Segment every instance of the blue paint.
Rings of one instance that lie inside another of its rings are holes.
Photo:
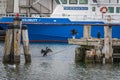
[[[62,41],[60,42],[65,41],[69,40],[68,39],[68,38],[72,38],[71,30],[74,29],[78,32],[78,35],[77,33],[76,38],[82,38],[83,36],[83,26],[77,25],[80,24],[104,24],[103,22],[97,21],[99,22],[87,21],[71,21],[67,18],[22,18],[23,22],[23,25],[27,25],[28,27],[28,32],[30,41]],[[101,38],[105,37],[104,36],[104,27],[100,26],[95,26],[97,27],[91,27],[91,36],[93,37],[97,37],[98,30],[101,34]],[[6,30],[8,25],[9,25],[10,22],[13,22],[13,17],[7,18],[9,17],[4,17],[0,19],[0,26]],[[113,27],[113,31],[112,36],[115,38],[120,38],[120,27]],[[6,24],[4,23],[7,22]]]

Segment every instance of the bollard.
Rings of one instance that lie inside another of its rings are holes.
[[[24,51],[25,61],[26,63],[31,62],[31,57],[29,47],[29,42],[28,33],[27,26],[23,26],[22,29],[22,33],[23,45]]]
[[[10,54],[12,42],[13,36],[13,25],[9,25],[7,31],[6,30],[5,43],[4,50],[3,63],[7,63],[11,62],[11,58]]]

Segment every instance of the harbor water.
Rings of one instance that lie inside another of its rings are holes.
[[[30,49],[32,62],[29,64],[25,64],[24,56],[22,47],[22,43],[21,46],[21,63],[18,65],[3,64],[2,61],[4,47],[4,43],[2,41],[0,44],[0,80],[120,80],[120,65],[118,64],[104,64],[106,65],[98,64],[91,64],[75,63],[74,59],[75,57],[75,47],[77,47],[77,45],[70,45],[66,43],[30,43]],[[48,55],[44,57],[43,57],[41,53],[41,49],[46,49],[44,48],[48,47],[53,51],[49,53],[48,54]]]

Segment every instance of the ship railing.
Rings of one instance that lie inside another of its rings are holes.
[[[56,14],[52,14],[51,18],[52,17],[65,18],[70,18],[72,20],[77,20],[78,21],[83,20],[87,20],[98,21],[102,21],[107,22],[108,20],[108,16],[110,16],[112,22],[113,21],[116,22],[114,21],[120,22],[120,14],[115,14],[111,15],[109,14],[101,15],[103,14],[99,15],[85,15],[71,14],[63,14],[65,15],[61,14],[63,15]],[[31,17],[39,18],[40,17],[48,17],[43,14],[31,14]],[[17,15],[13,13],[9,13],[11,14],[0,14],[0,17],[6,16],[9,17],[13,17]],[[28,15],[26,14],[19,14],[20,17],[28,17]]]
[[[6,14],[0,14],[0,17],[13,17],[17,15],[14,13],[8,13]],[[25,14],[19,14],[20,17],[27,17],[27,15]]]
[[[36,18],[43,17],[49,17],[46,15],[47,13],[42,13],[44,14],[40,13],[42,14],[33,13],[29,15],[27,14],[19,14],[20,17],[32,17]],[[0,17],[7,17],[5,16],[9,17],[13,17],[17,15],[14,13],[8,13],[6,14],[0,14]],[[48,15],[52,14],[50,13],[48,13]]]
[[[120,5],[120,3],[99,3],[99,5]],[[98,5],[98,3],[89,3],[92,5]]]
[[[94,5],[99,5],[97,4],[102,5],[120,5],[120,4],[119,0],[112,1],[104,0],[93,0],[89,1],[89,4]]]
[[[107,21],[110,15],[111,18],[111,21],[117,21],[118,22],[119,21],[120,23],[120,14],[111,15],[109,14],[101,15],[103,14],[99,15],[84,15],[70,14],[65,14],[63,15],[55,14],[51,16],[54,17],[58,17],[62,18],[62,17],[66,18],[70,18],[72,20],[78,20],[76,21],[83,20],[89,20],[98,21],[102,21],[107,22]]]

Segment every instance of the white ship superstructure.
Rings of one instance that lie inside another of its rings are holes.
[[[106,18],[111,18],[112,21],[119,21],[120,19],[120,0],[57,0],[58,5],[56,7],[52,15],[52,17],[68,17],[72,20],[76,20],[74,21],[79,20],[77,21],[85,20],[83,21],[88,20],[93,20],[91,21],[96,20],[94,21],[98,20],[102,20],[106,21],[108,19]],[[102,10],[104,11],[101,11]]]
[[[0,0],[0,6],[1,11],[0,14],[6,13],[9,14],[19,13],[25,15],[29,16],[30,17],[51,17],[64,18],[68,18],[73,21],[89,21],[87,20],[94,21],[100,21],[102,20],[107,21],[108,17],[110,22],[120,22],[120,0]]]

